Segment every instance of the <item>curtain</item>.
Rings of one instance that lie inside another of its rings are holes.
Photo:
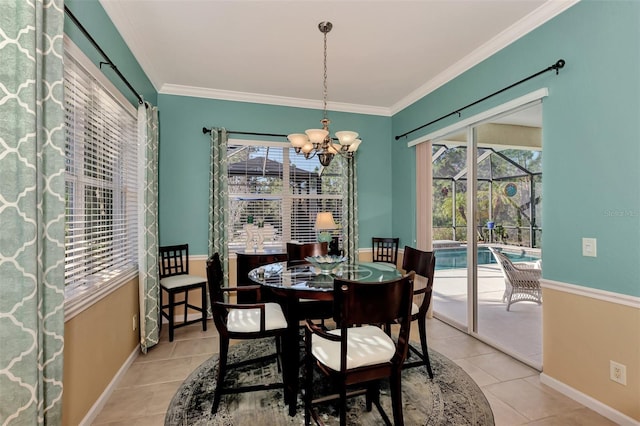
[[[219,253],[224,273],[224,285],[228,286],[229,279],[228,264],[228,237],[227,233],[228,213],[228,182],[227,133],[224,128],[211,128],[210,161],[209,220],[209,244],[208,251],[210,256],[217,252]]]
[[[138,150],[139,174],[138,178],[141,186],[139,193],[139,290],[140,316],[140,343],[142,352],[146,353],[148,349],[159,342],[159,309],[160,297],[158,271],[158,128],[158,112],[157,108],[146,102],[138,106]]]
[[[358,213],[357,190],[357,164],[355,158],[350,159],[346,159],[346,167],[343,167],[343,176],[346,180],[347,190],[344,194],[343,203],[343,225],[345,229],[345,240],[343,244],[345,248],[349,263],[353,264],[358,261]]]
[[[0,424],[34,425],[39,424],[62,424],[62,396],[64,313],[65,154],[63,88],[63,0],[46,1],[0,1],[0,224],[0,333],[2,344],[0,351]]]
[[[433,251],[432,236],[432,189],[433,185],[432,176],[432,143],[430,140],[416,146],[416,234],[417,248],[426,251]],[[421,288],[426,286],[426,278],[416,275],[416,288]],[[433,304],[430,304],[427,314],[427,318],[433,318]]]

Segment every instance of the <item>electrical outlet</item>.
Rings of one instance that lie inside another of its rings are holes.
[[[132,330],[135,331],[137,330],[138,324],[138,318],[137,314],[134,314],[132,318]]]
[[[626,386],[626,366],[617,362],[610,360],[610,379],[615,382],[619,383]]]

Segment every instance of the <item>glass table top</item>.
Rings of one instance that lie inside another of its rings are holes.
[[[249,277],[252,281],[265,286],[283,290],[329,292],[333,291],[333,281],[335,277],[362,282],[378,282],[390,280],[401,276],[400,271],[391,264],[379,262],[365,262],[353,264],[345,263],[341,264],[332,270],[326,273],[318,268],[303,261],[297,262],[281,262],[265,265],[250,271]]]

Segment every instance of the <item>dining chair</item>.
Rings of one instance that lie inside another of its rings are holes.
[[[402,268],[406,271],[414,271],[415,274],[426,279],[425,286],[414,284],[413,302],[411,312],[411,321],[417,321],[421,345],[421,352],[412,346],[409,347],[410,354],[404,364],[403,368],[409,368],[425,365],[430,378],[433,379],[433,373],[429,358],[426,329],[426,317],[432,298],[432,293],[436,258],[434,253],[420,250],[409,246],[405,246],[402,264]],[[410,361],[411,352],[416,355],[419,359],[418,361]]]
[[[306,257],[314,257],[328,254],[328,242],[304,243],[287,242],[286,247],[289,262],[295,261],[304,262]]]
[[[399,238],[373,237],[372,240],[372,258],[373,262],[386,262],[395,265],[397,264]]]
[[[168,319],[169,335],[169,342],[173,341],[175,329],[199,322],[202,322],[203,331],[207,331],[207,311],[206,278],[189,273],[188,250],[188,243],[179,245],[163,246],[159,248],[159,283],[161,291],[161,299],[160,308],[161,317]],[[189,303],[189,293],[193,290],[200,290],[201,296],[200,306]],[[183,322],[175,324],[175,308],[183,305]],[[199,312],[200,318],[188,320],[189,310]],[[182,295],[182,300],[176,300],[176,295]],[[165,294],[167,302],[162,301]]]
[[[287,329],[287,322],[280,306],[276,303],[266,303],[234,304],[226,302],[229,293],[253,292],[259,302],[261,286],[223,287],[223,272],[219,254],[215,252],[207,261],[206,266],[210,300],[214,322],[219,334],[219,363],[214,394],[214,399],[211,412],[216,414],[222,395],[273,389],[284,388],[284,381],[268,383],[255,383],[247,386],[229,387],[224,382],[228,370],[249,364],[266,362],[275,358],[278,366],[278,372],[282,371],[280,360],[281,356],[280,341]],[[227,359],[230,339],[257,339],[275,337],[276,354],[265,355],[261,354],[254,358],[237,363],[229,363]]]
[[[328,255],[328,242],[302,243],[287,242],[286,246],[287,250],[288,260],[290,264],[294,262],[298,264],[309,263],[305,258],[310,257]],[[323,325],[325,319],[331,318],[332,312],[332,301],[321,301],[309,299],[300,299],[299,302],[301,305],[297,311],[299,321],[307,319],[318,319],[323,321]]]
[[[347,398],[365,395],[367,412],[375,405],[386,424],[392,424],[380,403],[379,380],[389,378],[394,425],[403,425],[401,378],[402,365],[407,355],[411,320],[410,314],[413,292],[414,271],[390,281],[367,283],[334,278],[333,318],[337,329],[327,331],[310,320],[306,320],[305,337],[306,361],[305,394],[305,425],[309,424],[312,416],[317,423],[319,419],[314,406],[330,401],[337,401],[341,425],[346,425],[347,413]],[[324,377],[328,377],[338,390],[335,394],[313,397],[313,374],[316,367]],[[377,325],[386,324],[396,320],[400,324],[399,337],[395,341]],[[360,388],[354,389],[358,384]]]

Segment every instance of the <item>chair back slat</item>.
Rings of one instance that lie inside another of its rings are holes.
[[[399,238],[373,237],[372,240],[372,260],[375,262],[385,262],[390,263],[395,265],[397,261]]]
[[[189,274],[188,255],[188,244],[182,244],[180,245],[164,246],[159,248],[159,274],[161,278],[184,274]]]

